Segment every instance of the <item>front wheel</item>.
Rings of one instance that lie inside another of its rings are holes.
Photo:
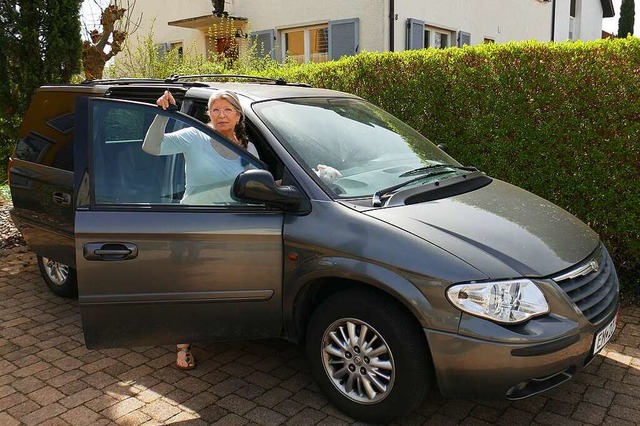
[[[307,330],[306,350],[311,366],[312,373],[318,384],[333,404],[347,414],[359,420],[375,423],[386,423],[411,411],[421,402],[430,386],[430,356],[427,344],[419,326],[408,312],[388,297],[364,290],[348,290],[336,294],[328,298],[315,310]]]
[[[76,270],[66,265],[48,258],[40,256],[37,256],[37,263],[42,276],[50,291],[59,296],[66,297],[76,297],[78,293],[76,274]]]

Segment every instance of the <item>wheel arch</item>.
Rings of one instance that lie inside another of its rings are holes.
[[[308,322],[313,312],[322,302],[335,293],[349,289],[360,288],[383,295],[393,301],[405,310],[415,322],[418,327],[422,328],[429,325],[432,306],[424,295],[409,281],[395,272],[374,264],[348,259],[324,259],[322,263],[340,267],[327,270],[321,269],[303,276],[296,280],[284,294],[285,330],[288,339],[300,344],[304,343],[304,339]]]

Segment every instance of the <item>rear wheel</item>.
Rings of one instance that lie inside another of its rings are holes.
[[[306,337],[306,350],[314,377],[331,402],[345,413],[357,419],[374,423],[386,423],[414,409],[423,399],[430,385],[430,356],[426,342],[417,323],[403,308],[385,296],[362,290],[349,290],[332,295],[318,307],[311,318]]]
[[[64,264],[42,256],[37,256],[38,265],[42,276],[49,289],[56,295],[64,297],[76,297],[78,293],[76,275],[76,270]]]

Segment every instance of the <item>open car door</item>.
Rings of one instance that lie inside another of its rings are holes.
[[[249,168],[265,168],[263,163],[198,121],[178,112],[171,112],[146,104],[118,100],[79,98],[76,105],[75,173],[74,178],[76,262],[80,305],[86,344],[89,348],[167,344],[196,341],[262,338],[279,336],[282,322],[281,302],[283,213],[261,204],[253,204],[233,199],[230,189],[237,174]],[[142,151],[142,143],[149,126],[158,115],[169,118],[165,133],[188,128],[210,141],[210,147],[203,147],[202,155],[211,156],[212,177],[205,194],[194,201],[185,200],[185,170],[183,153],[154,156]],[[219,168],[217,161],[226,161],[225,167]]]

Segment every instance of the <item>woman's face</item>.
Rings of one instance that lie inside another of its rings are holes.
[[[231,103],[224,99],[216,99],[210,107],[208,114],[214,129],[221,133],[232,133],[240,120],[241,114],[235,110]]]

